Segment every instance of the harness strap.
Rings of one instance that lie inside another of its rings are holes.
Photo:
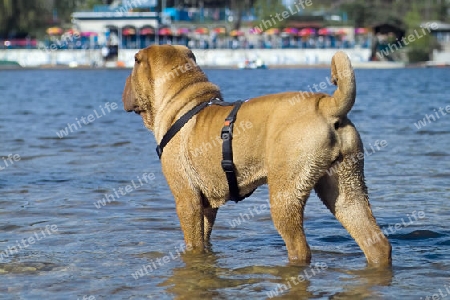
[[[160,143],[156,148],[156,151],[158,155],[159,159],[161,159],[162,153],[164,148],[167,144],[190,119],[198,113],[204,108],[210,105],[213,102],[202,102],[196,106],[186,113],[179,119],[173,124],[163,137]]]
[[[237,202],[242,200],[246,197],[240,197],[239,193],[239,189],[237,181],[236,172],[235,166],[233,162],[232,140],[233,130],[233,125],[236,119],[237,112],[242,104],[242,101],[238,101],[234,103],[234,106],[230,113],[225,120],[224,127],[222,128],[221,135],[222,141],[223,139],[222,150],[223,159],[221,162],[222,167],[224,171],[228,182],[230,195],[230,200]]]
[[[203,102],[194,107],[186,113],[172,125],[163,137],[160,143],[155,149],[160,160],[164,149],[164,148],[168,143],[189,120],[204,108],[210,105],[230,106],[233,105],[233,108],[225,120],[224,126],[221,131],[221,139],[223,140],[222,149],[222,157],[221,166],[225,173],[229,187],[230,199],[236,202],[240,201],[251,195],[253,191],[242,197],[240,197],[236,174],[236,170],[233,161],[232,141],[233,125],[236,119],[237,113],[243,102],[244,101],[237,101],[234,103],[225,102],[217,99],[214,99],[208,102]]]

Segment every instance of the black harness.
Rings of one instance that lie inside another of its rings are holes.
[[[237,113],[243,102],[239,101],[232,103],[215,99],[209,102],[203,102],[199,104],[186,113],[174,123],[163,137],[156,149],[159,159],[161,158],[164,148],[168,143],[185,124],[194,116],[206,107],[212,105],[233,106],[233,108],[225,120],[224,126],[221,131],[221,139],[223,140],[222,147],[222,160],[221,164],[226,176],[228,183],[230,196],[230,200],[237,202],[242,200],[254,193],[252,192],[242,197],[240,196],[236,173],[236,169],[233,160],[232,141],[233,129],[233,125],[236,119]]]

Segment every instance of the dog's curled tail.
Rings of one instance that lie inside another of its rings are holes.
[[[337,85],[337,88],[333,94],[330,102],[330,98],[323,99],[321,106],[323,105],[326,112],[332,116],[339,117],[345,116],[351,109],[354,104],[356,96],[356,85],[354,72],[349,58],[346,53],[339,51],[333,56],[331,64],[331,80],[333,84]]]

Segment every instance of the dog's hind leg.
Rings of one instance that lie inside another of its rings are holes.
[[[326,174],[319,182],[316,187],[316,191],[318,195],[329,209],[347,230],[363,251],[369,264],[376,265],[391,265],[391,245],[377,224],[371,210],[368,200],[368,196],[364,190],[366,186],[361,186],[361,179],[354,175],[349,175],[349,177],[344,177],[337,175],[328,176]],[[345,172],[345,170],[340,171]]]
[[[309,263],[311,259],[311,252],[306,240],[305,234],[303,228],[303,216],[304,208],[310,191],[305,192],[301,197],[298,197],[297,193],[294,189],[293,181],[274,176],[272,179],[269,175],[268,179],[270,199],[270,208],[273,221],[276,228],[285,242],[288,252],[289,261],[296,263]]]
[[[311,123],[305,122],[302,126],[305,132],[310,132],[315,135],[316,139],[308,139],[307,143],[302,138],[298,138],[300,125],[295,124],[283,128],[279,135],[274,135],[273,139],[279,144],[291,146],[282,149],[283,153],[275,147],[271,147],[267,150],[266,165],[268,170],[267,181],[269,186],[270,206],[273,221],[276,228],[284,240],[288,251],[289,261],[296,263],[309,263],[311,259],[311,252],[304,233],[303,222],[304,208],[308,198],[315,185],[328,167],[338,154],[332,146],[337,142],[331,138],[329,132],[329,126],[320,122]]]
[[[391,265],[391,245],[377,224],[371,210],[368,198],[367,189],[364,180],[364,174],[363,147],[359,136],[353,125],[349,121],[343,127],[338,130],[341,142],[341,152],[342,156],[340,161],[335,163],[319,181],[315,187],[317,193],[324,203],[352,236],[363,251],[369,264],[376,265]]]

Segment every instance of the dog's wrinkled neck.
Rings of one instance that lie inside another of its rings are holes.
[[[163,90],[158,104],[155,108],[154,125],[153,132],[158,143],[173,123],[185,113],[198,104],[202,102],[208,102],[213,99],[217,98],[222,100],[222,96],[218,87],[207,80],[191,83],[187,82],[175,91],[173,90],[169,92]]]

